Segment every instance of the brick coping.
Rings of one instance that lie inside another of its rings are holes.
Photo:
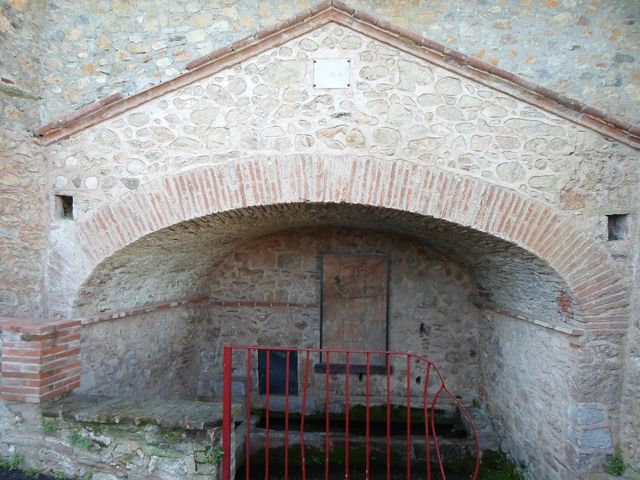
[[[37,319],[25,317],[0,317],[0,331],[11,331],[20,333],[43,334],[53,333],[58,330],[81,325],[81,320],[76,319],[68,320],[70,319],[51,320]]]
[[[62,116],[38,128],[34,133],[46,144],[53,143],[154,99],[232,66],[269,49],[277,47],[332,21],[492,88],[502,92],[637,149],[640,149],[640,126],[623,121],[585,104],[499,68],[489,63],[464,54],[405,29],[397,27],[386,21],[354,9],[339,1],[330,0],[321,3],[275,26],[245,37],[225,47],[216,50],[187,64],[187,72],[143,91],[126,97],[121,93],[114,93]]]

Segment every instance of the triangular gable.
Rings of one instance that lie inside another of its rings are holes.
[[[407,30],[396,27],[388,22],[356,10],[338,1],[327,1],[273,27],[244,38],[187,64],[188,72],[136,94],[126,97],[120,93],[113,94],[61,117],[37,129],[35,133],[48,144],[67,137],[86,128],[99,123],[166,94],[233,66],[333,22],[412,55],[418,58],[523,101],[635,148],[640,148],[640,127],[613,118],[598,110],[522,78],[488,63],[463,54]]]

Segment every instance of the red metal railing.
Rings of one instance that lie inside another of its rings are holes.
[[[336,478],[337,468],[345,469],[340,478],[372,478],[372,412],[375,407],[378,417],[384,412],[382,432],[387,480],[402,478],[446,479],[445,460],[436,420],[437,412],[454,411],[463,420],[470,435],[469,445],[475,458],[468,478],[478,479],[480,463],[480,447],[475,427],[467,410],[458,398],[449,391],[438,368],[424,357],[402,352],[245,346],[225,346],[223,364],[223,455],[221,479],[231,480],[233,469],[244,461],[244,478],[270,478],[270,456],[279,462],[280,470],[276,478],[307,478],[311,454],[305,439],[305,428],[312,415],[325,417],[320,421],[323,430],[313,435],[316,445],[325,444],[320,459],[312,458],[315,467],[323,466],[323,474],[316,473],[309,478]],[[244,433],[237,433],[240,441],[244,435],[244,455],[236,459],[232,470],[232,455],[243,449],[232,450],[232,427],[242,419],[233,418],[232,405],[233,400],[243,403]],[[276,396],[271,390],[274,351],[284,360],[284,391]],[[349,454],[364,441],[364,474],[354,475]],[[364,407],[364,439],[354,431],[350,408]],[[424,426],[423,434],[412,430],[412,405],[418,405]],[[257,370],[262,370],[261,388],[255,389],[254,353],[264,352],[262,363]],[[291,411],[292,384],[302,386],[302,401]],[[397,417],[406,416],[405,436],[392,435],[392,427],[397,429]],[[331,454],[338,444],[344,449],[340,458],[341,465],[332,465]],[[424,461],[418,468],[413,447],[424,448]],[[251,436],[259,445],[254,449],[261,457],[260,465],[252,468],[251,462],[255,457]],[[284,415],[284,432],[272,428],[275,411],[280,422]],[[291,445],[299,445],[300,459],[291,458]],[[397,458],[398,443],[406,458],[399,467]],[[262,426],[257,428],[255,412],[262,412]],[[277,458],[270,452],[271,446],[284,449],[283,456],[278,449]],[[340,412],[339,418],[344,420],[336,432],[336,412]],[[242,385],[245,391],[237,391],[235,400],[232,391]],[[291,415],[299,416],[299,420],[292,424]],[[398,400],[403,400],[402,410],[398,410]],[[237,373],[247,375],[238,381]],[[378,467],[375,478],[382,478]],[[421,388],[413,387],[414,380]],[[314,412],[308,412],[310,404]]]

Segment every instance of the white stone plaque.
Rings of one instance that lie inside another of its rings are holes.
[[[314,88],[323,88],[327,89],[338,88],[348,88],[350,85],[350,61],[347,59],[315,59],[314,66],[313,84]]]

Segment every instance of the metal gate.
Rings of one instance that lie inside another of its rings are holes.
[[[223,454],[221,479],[230,480],[236,465],[244,465],[235,478],[302,478],[338,478],[391,479],[406,478],[447,479],[446,460],[440,440],[441,430],[437,425],[438,412],[455,412],[465,425],[474,458],[468,478],[477,479],[480,465],[480,447],[475,427],[467,410],[459,399],[448,389],[440,372],[432,362],[421,356],[403,352],[247,346],[225,346],[223,365]],[[232,430],[240,419],[232,417],[232,402],[243,404],[244,431],[238,431],[236,441],[244,440],[244,449],[232,446]],[[312,418],[320,425],[313,435],[316,449],[312,456],[309,443],[310,434],[308,426]],[[259,458],[252,452],[252,440],[260,445]],[[354,473],[356,447],[361,473]],[[420,465],[416,465],[418,443],[423,455]],[[374,422],[378,427],[378,437],[372,437]],[[402,425],[401,438],[396,432],[399,421]],[[232,456],[241,451],[241,457],[232,462]],[[260,424],[256,423],[256,412],[261,412]],[[311,464],[321,472],[310,473]],[[280,467],[277,473],[272,469],[276,462]],[[337,462],[333,453],[338,450],[340,454]],[[356,406],[361,414],[355,419]],[[398,462],[399,451],[405,457]]]

